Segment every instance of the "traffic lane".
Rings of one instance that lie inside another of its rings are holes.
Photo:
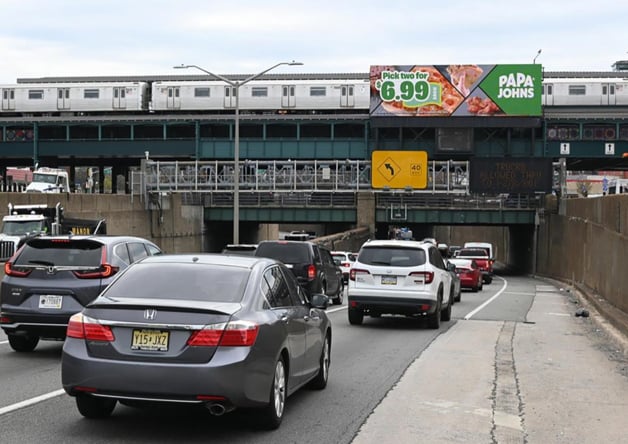
[[[8,342],[0,344],[0,394],[0,409],[28,399],[60,389],[60,366],[62,342],[54,341],[41,341],[34,352],[28,353],[18,353],[12,350]]]
[[[244,412],[236,411],[217,418],[202,409],[171,407],[146,410],[130,408],[119,404],[110,419],[102,421],[85,420],[77,411],[73,398],[63,395],[0,416],[3,442],[71,443],[154,442],[198,442],[217,441],[239,443],[319,443],[323,442],[350,443],[362,423],[409,366],[436,337],[448,329],[455,322],[444,322],[439,330],[429,330],[423,321],[401,317],[376,319],[366,318],[363,326],[352,326],[348,323],[346,306],[329,308],[328,312],[333,324],[332,352],[329,385],[323,391],[301,390],[288,399],[283,424],[277,431],[259,432]],[[47,374],[53,391],[60,388],[60,375],[57,370]],[[19,384],[29,384],[25,377]]]

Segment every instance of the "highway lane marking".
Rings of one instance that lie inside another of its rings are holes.
[[[13,411],[30,406],[49,399],[60,396],[66,393],[64,389],[60,389],[55,391],[19,402],[2,408],[0,408],[0,416]]]
[[[342,310],[347,309],[347,308],[346,304],[345,306],[341,306],[330,310],[326,310],[327,313],[333,313]]]
[[[496,277],[503,280],[503,285],[501,289],[492,297],[486,301],[478,307],[469,313],[462,319],[467,320],[468,320],[484,308],[498,297],[504,292],[508,285],[507,280],[498,276],[494,276]]]
[[[0,345],[6,344],[10,341],[7,340],[5,341],[0,341]]]

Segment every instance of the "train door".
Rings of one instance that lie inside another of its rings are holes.
[[[615,84],[602,84],[602,105],[616,105],[615,86]]]
[[[126,109],[126,87],[113,87],[113,109]]]
[[[171,86],[166,90],[168,90],[167,95],[167,109],[180,109],[180,87]]]
[[[353,107],[355,102],[354,89],[354,85],[341,85],[340,106],[343,107]]]
[[[284,108],[291,108],[296,106],[295,87],[294,85],[282,85],[282,93],[281,106]]]
[[[236,96],[237,92],[235,87],[229,86],[225,86],[224,93],[224,107],[227,108],[235,108],[236,102]]]
[[[542,104],[545,105],[553,105],[553,85],[548,83],[543,85],[543,100]]]
[[[15,110],[15,88],[2,88],[2,111],[11,110]]]
[[[70,109],[70,88],[57,88],[57,109],[60,110],[65,110]]]

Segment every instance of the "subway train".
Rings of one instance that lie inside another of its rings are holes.
[[[173,80],[117,81],[113,78],[109,81],[100,81],[20,83],[0,86],[2,101],[0,116],[55,116],[134,113],[232,113],[235,107],[235,89],[219,80]],[[239,110],[249,113],[365,113],[369,111],[371,89],[368,74],[302,75],[293,77],[265,78],[248,82],[239,87]],[[618,72],[609,77],[592,77],[586,73],[566,73],[565,77],[546,76],[543,82],[542,105],[547,106],[569,107],[586,106],[628,106],[628,75]]]

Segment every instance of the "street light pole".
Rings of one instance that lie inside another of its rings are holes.
[[[240,180],[239,161],[239,153],[240,149],[239,142],[239,117],[240,113],[239,106],[239,88],[243,85],[282,65],[297,66],[304,63],[292,61],[293,62],[280,62],[254,75],[249,76],[243,80],[231,80],[221,75],[209,71],[197,65],[187,65],[183,64],[178,66],[174,66],[175,69],[184,69],[193,68],[201,71],[213,77],[220,79],[229,85],[235,93],[234,140],[234,179],[233,202],[233,244],[239,244],[239,184]]]

